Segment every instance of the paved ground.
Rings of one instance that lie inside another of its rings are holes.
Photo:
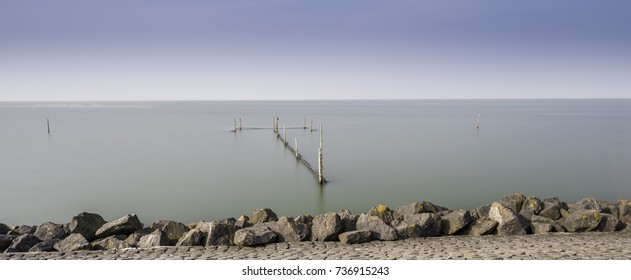
[[[332,259],[627,259],[631,259],[631,232],[601,233],[594,232],[590,233],[555,233],[549,234],[505,237],[491,236],[474,237],[460,236],[410,239],[384,242],[378,241],[363,244],[345,245],[338,242],[303,242],[270,244],[262,247],[248,248],[222,246],[206,247],[161,247],[149,249],[128,249],[113,251],[87,251],[68,253],[16,253],[0,254],[0,260],[15,259],[31,259],[35,260],[48,259],[165,259],[173,260],[204,259],[216,260],[233,259],[311,259],[315,260]]]

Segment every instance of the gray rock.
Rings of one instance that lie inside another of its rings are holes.
[[[236,231],[234,237],[234,244],[240,246],[251,246],[262,245],[270,243],[275,242],[277,238],[276,234],[270,229],[266,227],[250,227],[242,229]]]
[[[543,209],[540,211],[539,216],[545,217],[554,220],[558,220],[561,216],[560,209],[561,209],[558,204],[552,202],[544,201],[543,204]]]
[[[22,225],[17,227],[13,230],[19,235],[30,234],[34,234],[37,228],[36,226],[32,226]]]
[[[206,233],[206,237],[205,246],[222,245],[228,246],[233,245],[234,235],[237,230],[236,226],[232,224],[218,221],[211,221],[198,228],[203,232]]]
[[[23,234],[14,239],[10,246],[5,250],[5,253],[14,252],[27,252],[31,249],[30,248],[41,242],[41,240],[34,235],[32,234]]]
[[[397,235],[396,230],[389,225],[383,220],[380,217],[362,213],[359,217],[357,223],[357,230],[371,231],[371,236],[373,239],[384,240],[397,240]]]
[[[559,211],[561,215],[561,218],[558,219],[560,219],[569,217],[570,214],[568,210],[564,209],[560,209]]]
[[[13,242],[16,237],[16,236],[7,235],[3,234],[0,234],[0,253],[4,252]]]
[[[230,218],[226,218],[219,221],[221,223],[226,224],[235,225],[235,224],[237,220],[235,218],[231,217]]]
[[[406,216],[406,219],[394,227],[397,233],[397,237],[401,239],[417,237],[431,237],[440,235],[441,231],[441,217],[436,214],[432,213],[420,213],[422,214],[417,214]]]
[[[619,214],[619,220],[624,223],[631,225],[631,200],[619,200],[617,204],[617,206]]]
[[[490,234],[497,228],[498,222],[491,220],[487,218],[483,218],[475,221],[468,225],[462,233],[468,235],[473,236],[480,236]]]
[[[602,218],[596,229],[597,231],[604,232],[611,232],[616,231],[622,229],[623,226],[619,219],[614,216],[615,215],[602,213]]]
[[[103,239],[97,240],[91,243],[93,249],[98,250],[118,250],[126,248],[129,248],[130,246],[125,240],[126,236],[124,235],[119,235],[115,236],[110,236]]]
[[[601,213],[610,214],[617,219],[619,218],[619,211],[617,205],[615,205],[606,201],[601,201],[599,200],[597,201],[601,209]]]
[[[308,214],[303,214],[303,215],[295,217],[294,220],[296,222],[300,222],[305,224],[310,228],[311,228],[313,220],[313,216],[312,216]]]
[[[57,238],[53,239],[48,239],[41,242],[37,244],[30,248],[28,252],[52,252],[57,250],[53,247],[58,243],[61,242],[61,239],[55,239]]]
[[[552,225],[546,223],[532,222],[531,225],[532,230],[533,234],[537,234],[548,233],[553,231],[553,229]]]
[[[518,212],[524,216],[527,216],[538,215],[541,211],[543,208],[543,202],[538,198],[533,196],[528,198],[527,198],[522,205],[522,209]]]
[[[423,213],[437,213],[441,211],[447,210],[447,208],[435,205],[427,201],[421,202],[414,202],[414,203],[397,207],[394,212],[394,217],[396,220],[403,221],[407,215],[408,216]]]
[[[456,210],[451,213],[441,217],[441,232],[450,235],[454,234],[468,225],[474,220],[469,210]]]
[[[602,209],[601,209],[600,205],[596,199],[592,198],[585,198],[578,201],[573,204],[568,205],[569,209],[567,210],[571,213],[578,211],[587,210],[595,210],[600,213]]]
[[[187,226],[182,223],[172,221],[164,220],[160,220],[153,223],[150,228],[154,230],[159,229],[165,234],[168,240],[168,245],[172,246],[176,244],[181,237],[189,230]]]
[[[563,226],[570,232],[584,232],[591,231],[597,228],[599,223],[602,219],[602,214],[600,214],[598,210],[591,209],[589,210],[577,210],[570,213],[569,217],[565,218]]]
[[[132,247],[137,247],[140,240],[140,238],[153,232],[153,230],[149,228],[144,228],[146,229],[141,229],[136,231],[128,236],[125,240],[128,245]]]
[[[532,215],[531,222],[534,223],[543,223],[548,224],[552,227],[554,232],[564,232],[566,231],[564,227],[563,228],[562,223],[557,220],[553,220],[549,218],[542,216],[538,215],[534,215],[533,217]],[[534,234],[534,229],[533,232]]]
[[[497,233],[502,236],[513,235],[523,235],[527,234],[529,226],[523,217],[511,209],[507,207],[502,203],[494,202],[491,206],[489,213],[489,218],[494,221],[498,222]]]
[[[358,217],[357,215],[353,215],[349,210],[344,209],[337,213],[342,223],[342,227],[341,232],[345,232],[354,231],[356,230],[356,225]]]
[[[78,233],[73,233],[61,241],[55,244],[54,247],[57,251],[64,252],[68,252],[86,250],[90,250],[91,246],[88,242],[83,236],[82,234]]]
[[[0,234],[5,235],[11,230],[11,228],[5,224],[1,223],[0,224]]]
[[[393,211],[391,211],[389,207],[383,204],[378,204],[378,205],[371,208],[366,214],[380,218],[383,221],[387,224],[390,225],[393,220],[394,220],[394,216]]]
[[[51,222],[46,222],[39,226],[38,226],[34,234],[37,237],[41,240],[58,239],[62,239],[66,237],[67,236],[65,231],[63,225],[57,224],[55,224]]]
[[[353,231],[345,232],[339,235],[340,242],[346,244],[353,244],[369,242],[371,239],[371,232],[367,230],[363,230],[361,231]]]
[[[249,222],[249,217],[244,215],[242,215],[236,220],[235,225],[237,229],[239,229],[249,227],[253,225]]]
[[[106,222],[99,214],[83,212],[72,218],[68,226],[70,233],[79,233],[83,235],[88,241],[92,241],[95,239],[95,235],[98,229],[102,227]]]
[[[176,246],[203,246],[205,243],[205,234],[201,231],[198,229],[192,229],[183,235],[180,239],[176,244]]]
[[[338,235],[342,228],[342,223],[340,218],[338,214],[333,212],[330,212],[315,216],[312,222],[311,233],[311,240],[316,241],[333,241],[338,240]]]
[[[168,246],[169,242],[167,235],[159,229],[155,229],[153,232],[147,235],[142,236],[138,242],[137,246],[140,248],[150,248],[162,246]]]
[[[254,210],[248,215],[249,217],[249,222],[253,224],[261,223],[265,222],[276,221],[278,220],[277,216],[271,209],[267,208],[261,208],[263,209],[258,209]]]
[[[526,198],[522,193],[516,193],[508,195],[507,195],[502,198],[499,202],[499,203],[512,210],[516,213],[519,213]]]
[[[488,219],[488,215],[490,210],[490,204],[489,204],[478,207],[474,211],[473,209],[472,215],[474,218],[479,219]]]
[[[107,223],[100,227],[97,231],[95,235],[98,238],[104,238],[112,235],[123,234],[131,234],[135,231],[143,228],[142,224],[138,218],[135,214],[129,214],[125,216],[113,221]]]
[[[269,228],[275,232],[277,236],[279,242],[294,242],[306,240],[309,235],[309,230],[306,224],[299,222],[295,222],[294,220],[287,217],[282,217],[276,222],[271,222]]]

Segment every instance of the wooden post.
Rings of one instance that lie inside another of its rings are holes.
[[[307,129],[307,119],[308,118],[304,117],[304,127],[302,128]]]
[[[313,117],[311,117],[310,122],[310,126],[309,127],[310,131],[313,131],[313,127],[312,129],[313,125]]]
[[[287,140],[286,129],[286,125],[284,125],[283,130],[284,134],[284,138],[283,140],[285,145],[287,145]]]
[[[49,118],[47,118],[47,129],[49,135],[50,133],[50,127]]]
[[[297,160],[299,156],[298,148],[298,145],[297,138],[295,138],[295,153]]]
[[[242,125],[242,121],[240,117],[239,120],[239,129],[242,130],[243,126]]]
[[[322,161],[323,147],[322,124],[320,124],[320,145],[318,151],[318,175],[319,183],[322,184],[323,182],[323,159]]]
[[[477,117],[476,128],[479,129],[480,125],[480,112]]]
[[[234,131],[236,134],[237,131],[236,118],[233,118]]]

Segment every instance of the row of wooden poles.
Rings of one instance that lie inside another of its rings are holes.
[[[277,114],[273,119],[273,124],[272,129],[278,139],[282,141],[285,147],[293,153],[298,161],[302,162],[317,176],[319,184],[323,184],[327,182],[323,175],[323,133],[322,124],[320,124],[320,141],[318,151],[318,165],[317,169],[312,166],[299,152],[297,138],[294,138],[294,148],[290,145],[287,139],[287,129],[308,129],[311,131],[316,131],[313,128],[313,119],[312,117],[307,127],[307,120],[305,117],[304,126],[302,127],[291,127],[289,128],[283,125],[283,135],[280,134],[280,120]],[[254,127],[244,127],[241,118],[233,118],[234,129],[230,132],[236,132],[242,130],[264,129],[268,129],[270,128]]]

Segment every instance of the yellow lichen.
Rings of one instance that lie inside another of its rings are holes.
[[[388,208],[387,206],[382,204],[378,204],[377,207],[377,211],[380,212],[386,212]]]
[[[594,214],[594,218],[599,219],[600,217],[600,215],[596,212],[594,212],[593,216]]]

